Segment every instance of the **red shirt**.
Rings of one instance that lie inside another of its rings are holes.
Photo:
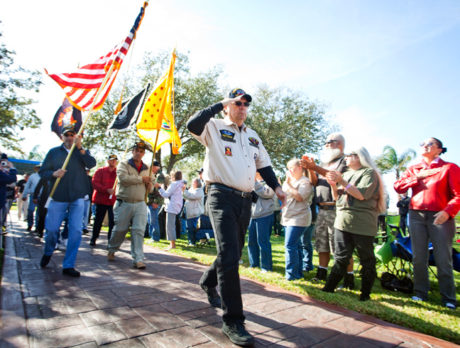
[[[94,188],[92,202],[96,204],[108,205],[111,206],[115,204],[116,198],[115,194],[113,194],[111,199],[109,198],[110,194],[106,191],[113,188],[116,178],[116,169],[112,171],[107,167],[104,167],[97,169],[92,179],[93,190]]]
[[[412,196],[410,204],[410,209],[416,210],[437,211],[445,210],[453,219],[460,209],[460,169],[456,164],[443,161],[439,158],[428,165],[425,161],[409,167],[400,179],[394,183],[394,190],[399,193],[405,193],[410,187],[412,190]],[[422,170],[427,169],[432,169],[435,168],[440,168],[439,172],[423,179],[417,179],[416,174]]]

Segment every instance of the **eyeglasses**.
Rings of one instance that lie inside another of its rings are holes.
[[[431,147],[436,144],[433,142],[424,142],[420,143],[421,148],[422,147],[426,147],[424,146],[429,147]]]
[[[352,153],[350,154],[346,154],[345,157],[350,157],[357,156],[357,154],[356,153]]]
[[[326,142],[325,145],[332,145],[330,144],[338,143],[338,140],[330,140]]]
[[[240,106],[244,105],[245,107],[249,107],[250,105],[250,103],[248,102],[244,102],[244,103],[240,101],[236,101],[234,102],[236,106]]]

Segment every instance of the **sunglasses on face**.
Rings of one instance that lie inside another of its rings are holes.
[[[67,133],[65,133],[64,136],[66,137],[70,137],[73,136],[71,137],[75,136],[75,133],[69,132]]]
[[[330,140],[326,142],[325,145],[331,145],[338,142],[338,140]]]
[[[249,104],[251,103],[247,102],[236,101],[234,102],[236,106],[240,106],[245,105],[243,106],[248,107],[251,105]]]
[[[431,147],[435,145],[437,145],[433,142],[423,142],[419,145],[422,147],[426,147],[424,146],[428,147]]]

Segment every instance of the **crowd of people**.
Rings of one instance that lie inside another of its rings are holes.
[[[143,250],[144,237],[149,236],[154,242],[160,240],[162,225],[171,249],[176,247],[177,225],[182,217],[185,222],[189,247],[206,237],[201,231],[208,220],[216,243],[217,257],[201,278],[199,284],[206,294],[211,306],[223,308],[223,331],[234,344],[251,345],[254,338],[245,330],[238,269],[247,234],[249,265],[267,273],[273,270],[270,237],[272,233],[284,234],[285,264],[285,278],[289,281],[301,279],[316,267],[315,282],[324,282],[323,292],[334,292],[342,278],[344,288],[355,289],[353,253],[356,249],[361,267],[361,301],[369,300],[376,274],[374,243],[378,230],[378,216],[386,210],[387,197],[381,175],[366,148],[361,147],[345,152],[345,139],[340,133],[333,133],[328,136],[318,162],[308,155],[288,161],[284,183],[277,178],[261,138],[244,123],[253,97],[237,87],[221,101],[190,116],[187,127],[193,137],[206,147],[206,156],[199,177],[193,178],[188,188],[181,171],[170,172],[169,179],[161,174],[160,163],[154,160],[150,166],[142,161],[149,146],[141,140],[132,145],[130,159],[119,161],[114,153],[107,157],[107,166],[97,169],[92,178],[87,174],[97,163],[89,150],[82,147],[81,138],[71,125],[62,130],[62,145],[49,150],[41,166],[37,166],[34,173],[17,182],[18,218],[26,217],[28,232],[34,227],[40,237],[44,235],[44,250],[40,265],[46,267],[60,241],[67,240],[62,273],[73,277],[81,276],[75,265],[83,232],[87,232],[88,214],[95,213],[90,244],[94,248],[98,242],[104,217],[108,215],[107,260],[113,261],[127,233],[131,231],[131,254],[134,268],[146,269]],[[433,244],[443,305],[452,309],[457,307],[451,249],[455,231],[454,217],[460,209],[460,170],[457,165],[443,161],[439,156],[447,150],[437,138],[430,138],[422,144],[422,161],[410,167],[394,185],[394,189],[401,195],[398,204],[401,216],[400,227],[403,232],[408,228],[412,239],[413,251],[415,301],[428,301],[428,242]],[[16,182],[16,170],[3,154],[0,174],[0,199],[2,226],[8,206],[7,186]],[[313,236],[319,259],[318,265],[313,265]],[[66,169],[62,169],[64,161],[73,147]],[[214,118],[221,111],[225,118]],[[160,210],[164,210],[165,218],[161,219]],[[406,193],[411,188],[412,198]],[[334,262],[329,272],[332,255]],[[60,183],[51,191],[58,179]],[[63,222],[65,232],[61,234]]]

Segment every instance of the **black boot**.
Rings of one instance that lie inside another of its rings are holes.
[[[326,292],[330,292],[330,293],[334,292],[334,291],[338,284],[341,280],[343,276],[340,272],[336,271],[333,267],[330,274],[322,291]]]
[[[346,273],[344,277],[343,287],[348,289],[350,290],[354,290],[355,286],[354,278],[354,274],[352,273]]]
[[[314,282],[322,281],[326,281],[327,277],[327,270],[326,268],[322,268],[318,267],[317,270],[316,276],[312,279]]]

